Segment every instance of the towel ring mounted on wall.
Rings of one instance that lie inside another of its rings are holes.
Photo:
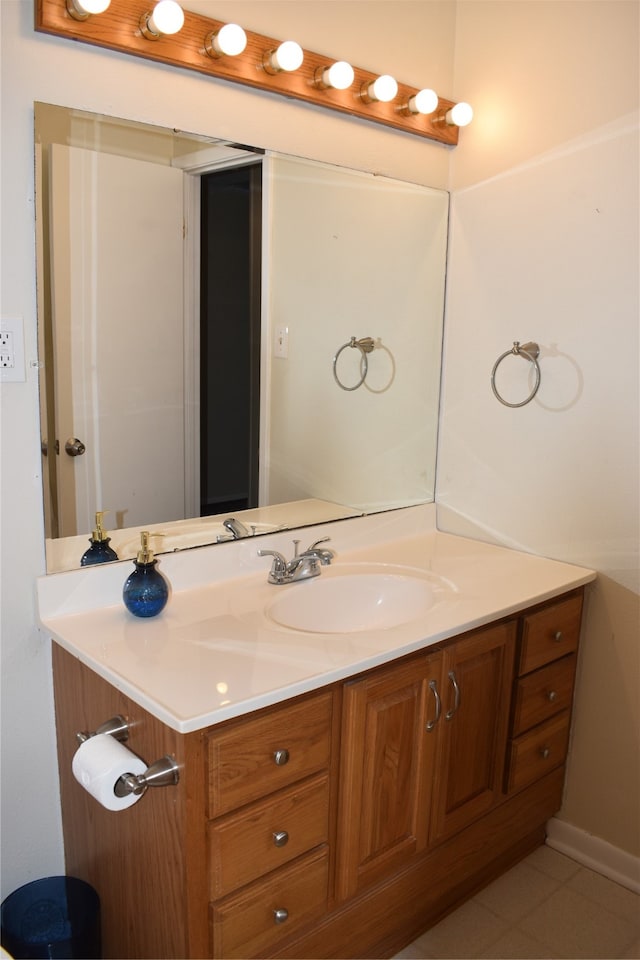
[[[501,355],[497,360],[493,367],[491,375],[491,386],[494,394],[499,401],[506,406],[515,408],[524,406],[530,402],[535,396],[540,385],[541,375],[540,368],[538,362],[539,352],[539,345],[534,342],[528,342],[521,346],[519,341],[514,341],[512,348]],[[496,387],[495,378],[498,367],[503,360],[510,355],[521,356],[530,362],[535,367],[535,384],[530,394],[522,401],[514,403],[506,400],[501,396]]]
[[[373,351],[376,342],[370,337],[365,337],[358,340],[355,336],[352,336],[349,341],[342,345],[338,350],[333,358],[333,375],[338,385],[345,391],[352,391],[358,389],[365,381],[368,371],[368,362],[367,355]],[[341,354],[347,348],[355,348],[359,350],[361,355],[360,364],[361,377],[353,386],[346,386],[340,379],[337,372],[337,361]]]

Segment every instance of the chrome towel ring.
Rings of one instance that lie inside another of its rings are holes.
[[[333,375],[338,385],[345,391],[352,391],[358,389],[365,381],[368,371],[368,363],[367,354],[371,353],[375,345],[375,341],[370,337],[365,337],[358,340],[355,336],[352,336],[349,341],[342,345],[338,350],[333,358]],[[361,355],[360,362],[361,377],[353,386],[347,386],[341,382],[337,372],[337,362],[341,354],[346,348],[355,348],[359,350]]]
[[[539,352],[539,345],[534,342],[528,342],[521,346],[518,341],[514,341],[512,348],[501,355],[497,360],[493,367],[491,375],[491,386],[494,394],[501,403],[509,407],[521,407],[529,403],[535,396],[540,385],[541,375],[540,368],[538,362]],[[500,394],[497,389],[495,381],[496,372],[498,367],[503,360],[510,355],[521,356],[533,364],[535,371],[535,384],[530,394],[522,401],[515,403],[505,400]]]

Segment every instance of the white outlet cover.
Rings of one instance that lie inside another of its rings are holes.
[[[11,366],[0,366],[0,382],[24,382],[26,378],[25,368],[23,318],[2,318],[0,322],[0,333],[7,333],[11,335],[6,346],[12,348],[13,362]],[[3,350],[0,346],[0,354]]]

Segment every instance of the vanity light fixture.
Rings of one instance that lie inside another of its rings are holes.
[[[157,40],[166,35],[172,35],[178,33],[184,24],[184,12],[177,0],[158,0],[152,12],[145,12],[140,19],[140,28],[144,37],[149,40]]]
[[[433,89],[426,88],[421,90],[416,94],[409,98],[402,110],[410,115],[428,115],[434,112],[437,108],[439,99],[437,94]]]
[[[111,0],[66,0],[66,5],[69,15],[73,18],[80,21],[86,20],[89,16],[102,13],[109,7]]]
[[[263,66],[266,72],[270,74],[276,74],[282,72],[294,72],[302,65],[304,57],[303,51],[299,44],[291,40],[287,40],[282,42],[275,50],[271,50],[266,53],[263,58]]]
[[[343,61],[335,61],[329,55],[302,48],[298,43],[256,33],[189,10],[183,10],[175,0],[45,0],[34,0],[35,26],[37,31],[192,71],[220,80],[229,81],[389,127],[452,147],[458,143],[460,127],[469,122],[472,116],[470,107],[441,96],[432,112],[427,112],[426,91]],[[92,16],[108,5],[107,16]],[[184,25],[177,37],[170,36]]]
[[[389,75],[382,75],[377,77],[374,81],[364,84],[361,91],[361,96],[364,101],[368,103],[378,102],[387,103],[393,100],[396,96],[398,92],[398,85],[396,79]]]
[[[205,41],[205,50],[208,55],[214,58],[219,58],[225,56],[236,56],[240,54],[245,50],[247,43],[247,35],[242,27],[234,23],[227,23],[221,27],[218,31],[214,31],[208,34]]]
[[[467,125],[473,120],[473,110],[469,103],[463,102],[459,102],[446,112],[445,117],[446,124],[462,127]]]
[[[353,67],[347,61],[336,61],[329,67],[318,67],[315,72],[315,83],[319,88],[324,89],[332,88],[338,90],[345,90],[351,87],[355,78],[355,73]]]

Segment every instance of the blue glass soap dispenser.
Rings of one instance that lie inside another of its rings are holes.
[[[167,603],[169,590],[167,581],[156,568],[157,563],[149,546],[150,533],[146,531],[141,531],[141,547],[134,562],[134,571],[130,574],[125,582],[123,590],[123,601],[128,610],[137,617],[152,617],[160,613]]]
[[[95,528],[89,541],[91,545],[82,556],[80,562],[81,566],[91,565],[118,560],[117,553],[109,546],[110,540],[104,529],[103,522],[104,513],[108,511],[97,511],[95,515]]]

